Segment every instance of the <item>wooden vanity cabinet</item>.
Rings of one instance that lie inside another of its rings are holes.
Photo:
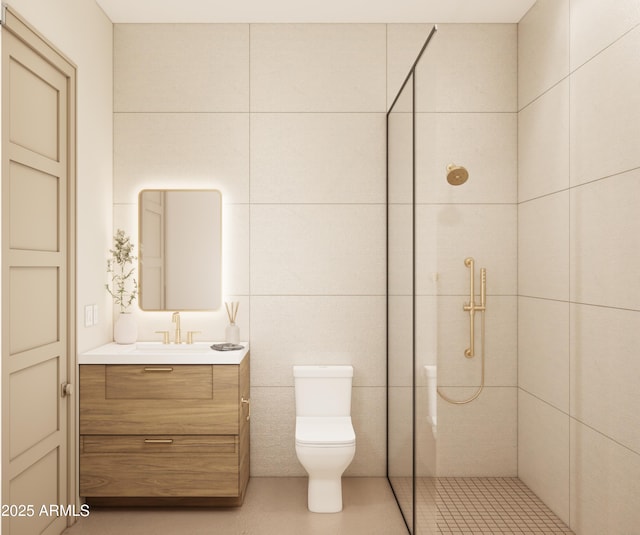
[[[249,354],[239,364],[135,365],[86,364],[80,366],[80,495],[93,505],[242,505],[249,476]]]

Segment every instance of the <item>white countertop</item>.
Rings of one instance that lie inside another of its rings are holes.
[[[110,343],[86,352],[79,355],[78,361],[80,365],[93,364],[183,364],[240,364],[249,351],[249,342],[241,342],[243,349],[227,351],[219,351],[211,349],[211,344],[220,342],[199,342],[192,344],[163,344],[159,342],[140,342],[132,344],[122,344]]]

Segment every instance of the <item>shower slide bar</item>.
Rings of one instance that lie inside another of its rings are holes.
[[[481,283],[480,298],[480,305],[475,304],[474,276],[475,278],[474,259],[469,257],[464,260],[464,264],[470,269],[470,295],[469,302],[463,305],[463,311],[469,312],[470,322],[470,344],[463,354],[468,358],[473,358],[475,354],[474,342],[475,338],[475,332],[474,325],[476,312],[481,312],[481,378],[480,385],[472,396],[463,400],[455,400],[442,393],[438,387],[437,391],[441,398],[450,403],[460,405],[469,403],[477,398],[483,390],[485,381],[485,323],[486,301],[486,269],[481,267],[480,274]]]
[[[476,311],[480,311],[484,312],[486,308],[486,269],[482,267],[480,271],[481,277],[481,286],[480,305],[476,305],[475,301],[474,282],[475,274],[474,263],[474,259],[470,257],[465,259],[464,263],[470,270],[470,298],[468,303],[463,306],[463,310],[469,312],[470,318],[470,344],[464,353],[465,357],[472,358],[475,356],[474,345],[475,335],[474,328]]]

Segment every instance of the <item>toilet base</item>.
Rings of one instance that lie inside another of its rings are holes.
[[[313,478],[309,477],[308,486],[308,510],[315,513],[334,513],[341,512],[343,507],[342,500],[342,494],[341,477],[335,478]]]

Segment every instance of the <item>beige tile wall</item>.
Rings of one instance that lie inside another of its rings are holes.
[[[225,199],[225,264],[234,275],[225,280],[226,299],[241,299],[241,335],[252,343],[255,414],[252,445],[253,475],[303,475],[292,448],[293,392],[289,366],[322,360],[352,362],[356,368],[353,414],[361,446],[349,474],[384,475],[384,351],[379,344],[384,306],[384,169],[382,165],[384,111],[402,70],[390,71],[389,90],[385,86],[385,58],[403,58],[429,27],[419,25],[361,25],[312,26],[253,25],[174,27],[146,25],[115,25],[114,226],[126,226],[135,237],[135,195],[143,187],[220,187]],[[441,469],[463,470],[465,464],[511,475],[515,470],[515,381],[511,357],[515,327],[508,326],[516,307],[521,318],[519,329],[520,441],[517,471],[575,528],[590,534],[589,500],[606,495],[609,483],[632,489],[639,453],[634,412],[624,409],[638,404],[627,378],[634,372],[630,347],[637,347],[638,328],[612,340],[596,336],[604,327],[637,324],[637,283],[632,266],[637,264],[638,219],[631,200],[637,197],[637,124],[623,119],[638,110],[637,77],[629,70],[639,31],[636,4],[620,0],[615,6],[624,16],[603,18],[597,1],[540,1],[519,26],[518,147],[514,147],[515,82],[499,78],[479,55],[483,52],[508,70],[515,68],[514,26],[482,26],[460,35],[477,54],[454,73],[444,68],[466,59],[457,45],[425,66],[441,75],[439,85],[428,88],[438,109],[423,108],[423,140],[438,139],[432,162],[473,163],[469,189],[450,190],[429,176],[443,171],[424,163],[423,214],[445,223],[494,221],[483,233],[503,260],[476,258],[489,269],[489,299],[496,298],[504,340],[487,340],[500,353],[501,379],[489,373],[488,407],[476,406],[467,420],[443,408],[442,418],[474,435],[491,426],[497,410],[506,427],[492,431],[503,436],[498,462],[488,440],[466,455],[456,434],[443,432]],[[205,338],[221,338],[226,320],[224,313],[185,313],[184,323],[202,330]],[[638,513],[620,492],[622,516],[597,518],[602,528],[639,524]],[[170,320],[167,313],[139,313],[141,338],[149,339]],[[438,283],[449,289],[451,300],[462,296],[466,270],[461,264]],[[486,159],[445,133],[460,126],[458,134],[482,141]],[[609,473],[584,460],[598,450],[617,468]],[[456,254],[443,238],[437,261],[454,267]],[[464,80],[464,72],[473,73],[483,91],[461,82],[452,93],[445,81]],[[512,204],[520,200],[518,233],[499,235],[516,222]],[[440,39],[455,39],[457,28],[441,24]],[[510,180],[518,152],[518,193]],[[547,258],[537,266],[522,265],[522,258]],[[554,472],[551,479],[538,478],[536,466]],[[609,122],[626,123],[620,132],[607,130]],[[512,260],[517,236],[521,268]],[[457,321],[442,326],[457,338]],[[538,436],[555,433],[560,439],[536,442]],[[334,71],[336,50],[348,50]],[[461,373],[460,391],[474,373]],[[597,85],[612,77],[627,84]],[[600,44],[586,38],[597,27]],[[427,282],[421,299],[435,295]],[[473,98],[460,98],[461,87],[467,87]],[[518,307],[513,283],[520,278]],[[488,187],[476,187],[476,176]],[[284,350],[282,340],[293,340]]]
[[[355,368],[352,414],[358,439],[357,454],[347,473],[353,476],[384,476],[386,451],[385,364],[385,176],[386,26],[382,24],[222,25],[160,25],[116,24],[114,32],[115,97],[114,138],[114,227],[123,226],[137,239],[136,201],[139,190],[150,187],[220,188],[223,196],[224,299],[240,301],[239,323],[242,339],[251,341],[252,373],[252,476],[305,475],[294,452],[294,401],[292,368],[294,364],[352,364]],[[204,339],[222,340],[227,319],[223,310],[209,313],[183,312],[183,330],[200,330]],[[141,339],[156,339],[155,330],[170,328],[170,313],[137,312]]]
[[[249,26],[245,24],[165,24],[161,25],[129,24],[115,24],[114,54],[115,62],[114,107],[117,113],[128,112],[174,113],[185,112],[249,112]]]
[[[518,230],[519,294],[518,383],[519,387],[518,436],[518,474],[577,534],[634,533],[640,523],[637,503],[640,460],[638,375],[637,348],[640,344],[640,287],[637,268],[640,263],[640,218],[637,210],[640,182],[640,127],[635,119],[640,115],[638,53],[640,45],[640,4],[635,0],[616,0],[605,5],[597,0],[539,0],[519,25],[519,221]]]
[[[568,491],[569,467],[567,453],[569,446],[569,421],[563,412],[546,403],[540,403],[537,397],[520,388],[518,399],[518,452],[519,456],[518,475],[559,517],[569,518],[569,495]],[[521,458],[527,459],[524,463]]]
[[[256,112],[370,112],[377,113],[386,111],[386,24],[257,24],[251,26],[251,111]]]
[[[239,320],[242,337],[252,344],[252,393],[255,417],[252,432],[252,475],[303,475],[293,447],[293,397],[292,364],[350,363],[355,366],[353,418],[359,440],[358,451],[347,475],[383,475],[385,471],[385,135],[385,112],[432,25],[421,24],[317,25],[127,25],[115,25],[114,226],[125,226],[136,239],[136,195],[145,187],[214,187],[222,190],[224,205],[224,296],[241,302]],[[515,475],[516,218],[516,29],[514,25],[443,25],[420,75],[425,81],[437,73],[437,85],[423,85],[419,124],[419,215],[423,233],[418,251],[422,268],[442,272],[439,307],[456,319],[441,321],[436,334],[447,356],[464,319],[453,302],[463,300],[468,281],[463,257],[473,254],[491,273],[490,299],[496,299],[488,318],[494,328],[486,343],[494,359],[488,364],[488,405],[442,417],[452,431],[458,426],[505,437],[497,456],[487,437],[470,455],[459,456],[468,437],[447,433],[441,465],[485,475]],[[221,339],[227,318],[221,313],[183,313],[183,328],[201,330],[204,338]],[[444,169],[451,159],[471,167],[472,177],[466,188],[454,190],[444,184]],[[154,339],[154,331],[169,327],[169,313],[138,313],[141,339]],[[465,370],[466,360],[461,355],[456,369],[453,364],[442,371],[451,386],[473,385],[478,369]],[[420,300],[433,298],[435,290],[423,281]],[[434,218],[439,225],[435,235],[426,232]],[[452,239],[467,235],[455,249],[448,246]],[[506,416],[490,424],[498,407]],[[421,329],[427,348],[433,336]],[[431,250],[439,259],[430,265]]]

